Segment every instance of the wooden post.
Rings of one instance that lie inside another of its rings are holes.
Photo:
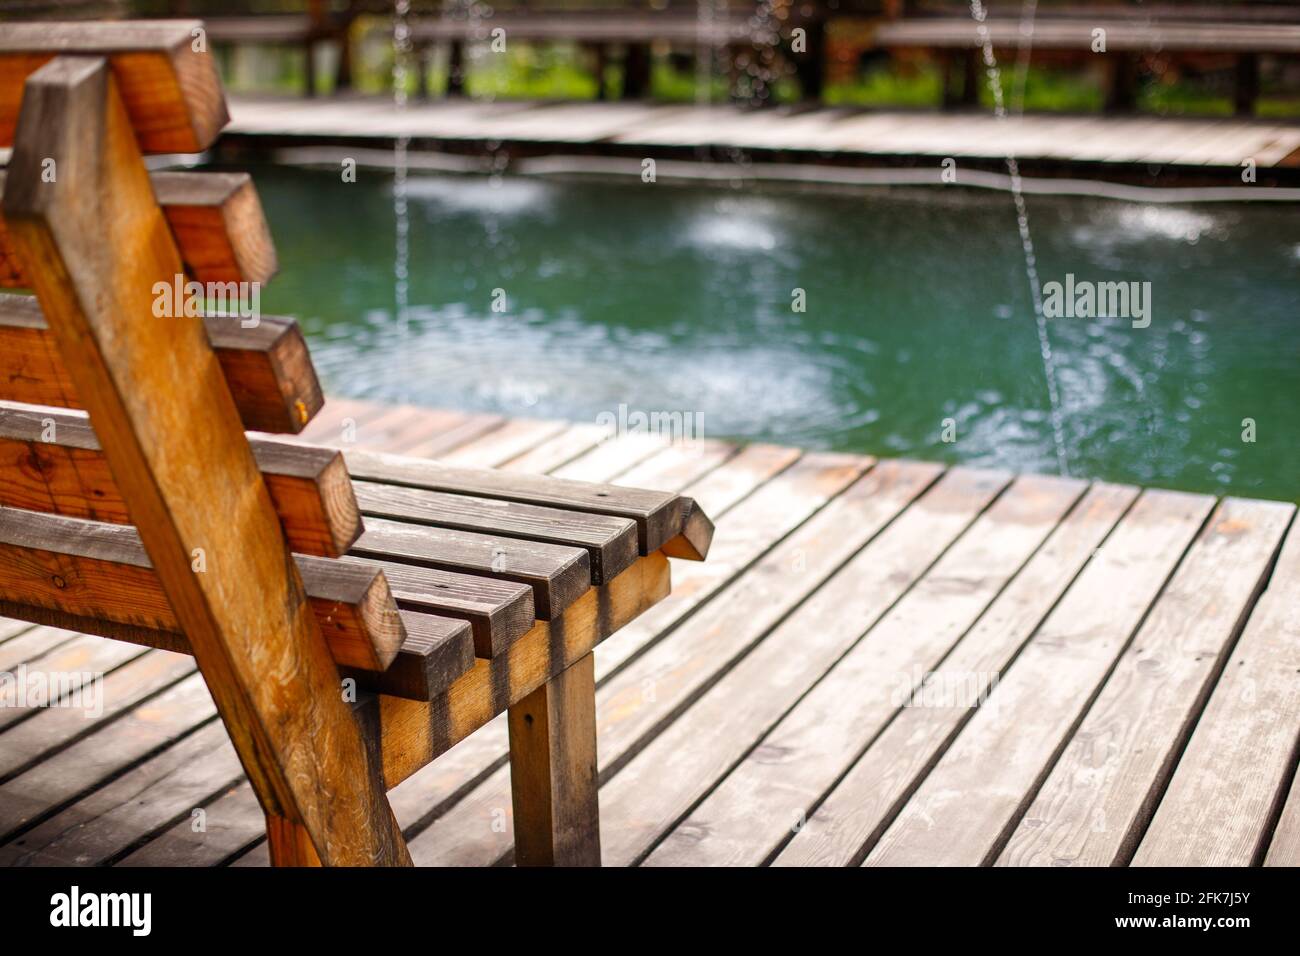
[[[979,96],[982,56],[981,52],[973,48],[963,51],[962,58],[963,76],[962,105],[969,107],[977,106],[979,102]]]
[[[597,83],[597,89],[596,100],[605,101],[610,97],[606,82],[607,62],[607,49],[605,44],[599,42],[593,45],[592,50],[594,57],[594,66]]]
[[[1259,85],[1259,66],[1257,54],[1247,53],[1237,56],[1235,95],[1235,113],[1239,116],[1250,116],[1254,114]]]
[[[801,20],[800,24],[806,31],[807,47],[804,53],[794,55],[794,63],[801,90],[801,100],[806,103],[820,102],[823,97],[826,67],[826,21],[818,17]]]
[[[596,744],[594,656],[589,653],[510,708],[508,717],[515,840],[515,861],[517,866],[600,866]]]
[[[941,74],[941,108],[946,110],[957,104],[958,97],[954,87],[955,64],[953,51],[946,48],[940,48],[936,52],[940,62]]]
[[[454,38],[450,43],[448,71],[448,81],[446,91],[446,96],[464,96],[465,89],[464,42]]]
[[[305,95],[310,98],[316,95],[315,47],[318,39],[327,33],[325,0],[308,0],[309,28],[303,44],[305,59]]]
[[[153,193],[137,140],[112,71],[103,56],[58,55],[26,81],[4,196],[9,237],[29,275],[73,384],[103,444],[108,463],[276,837],[272,862],[312,862],[304,844],[326,865],[407,864],[411,860],[355,718],[340,694],[339,677],[318,629],[225,380],[198,317],[156,315],[156,282],[172,282],[184,271],[174,240]],[[204,97],[221,100],[215,77]],[[295,827],[303,831],[292,841],[282,837]]]
[[[1110,82],[1105,105],[1105,110],[1113,112],[1128,112],[1134,109],[1136,102],[1136,81],[1137,63],[1132,54],[1125,51],[1119,51],[1109,54],[1112,58]]]
[[[623,82],[621,98],[625,100],[643,99],[649,95],[651,84],[651,59],[649,45],[640,43],[629,43],[625,48]]]

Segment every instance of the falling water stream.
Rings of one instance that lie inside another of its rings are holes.
[[[394,265],[394,313],[397,325],[397,340],[401,346],[397,361],[410,354],[407,344],[410,336],[409,278],[409,238],[410,226],[407,196],[408,152],[410,137],[403,130],[395,137],[393,164],[394,176],[392,192],[395,238]],[[410,11],[410,0],[395,0],[393,46],[393,86],[394,106],[399,114],[407,107],[408,63],[412,48],[408,19]],[[404,383],[410,382],[410,374],[399,374],[399,380]],[[403,401],[408,401],[409,397],[403,388]]]
[[[1059,471],[1066,476],[1070,474],[1069,461],[1064,434],[1064,424],[1054,358],[1044,312],[1041,285],[1017,159],[1009,150],[1005,162],[1011,181],[1011,189],[1024,256],[1026,274],[1035,315],[1040,354],[1049,396],[1051,424]],[[1000,73],[986,21],[987,14],[980,0],[970,0],[970,10],[976,24],[990,86],[994,99],[996,117],[1004,122],[1008,115],[1003,95]]]

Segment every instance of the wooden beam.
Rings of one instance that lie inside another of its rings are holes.
[[[398,611],[407,633],[393,662],[381,672],[339,665],[340,676],[355,679],[357,689],[420,701],[429,701],[446,691],[453,682],[473,666],[475,660],[474,647],[470,626],[467,622],[413,611]],[[176,631],[165,631],[9,600],[0,595],[0,615],[16,622],[26,622],[189,655],[193,653],[185,634]]]
[[[236,172],[178,172],[158,171],[150,174],[151,183],[180,251],[187,276],[200,282],[227,282],[266,283],[275,275],[278,267],[277,256],[255,187],[249,174]],[[8,242],[4,220],[0,219],[0,286],[26,288],[30,284]],[[4,191],[5,171],[0,169],[0,196]]]
[[[153,285],[182,273],[181,259],[151,189],[136,138],[149,124],[135,125],[106,59],[60,55],[31,74],[24,90],[3,206],[13,242],[32,281],[77,392],[87,407],[156,571],[266,814],[305,828],[322,864],[408,864],[411,860],[356,720],[338,693],[338,674],[319,630],[227,387],[199,319],[182,316],[150,322]],[[144,143],[176,149],[173,121]],[[197,548],[208,555],[206,572],[196,574],[191,564]],[[57,181],[41,181],[46,158],[56,161]],[[172,99],[204,109],[203,101],[185,91]],[[193,145],[209,130],[186,124]]]
[[[137,531],[129,526],[55,516],[0,507],[0,598],[22,604],[31,604],[83,616],[162,631],[181,631],[180,625]],[[380,564],[338,561],[301,555],[294,556],[312,612],[336,662],[369,670],[382,670],[392,662],[405,636],[396,601]],[[204,553],[191,560],[196,573],[210,573],[218,555]]]
[[[594,656],[589,653],[509,708],[508,720],[516,866],[600,866]]]
[[[136,20],[119,22],[72,22],[6,23],[0,34],[0,147],[14,146],[26,78],[57,55],[78,54],[107,57],[130,125],[142,153],[195,153],[209,148],[229,119],[216,65],[208,49],[200,20]]]
[[[132,520],[86,414],[80,411],[0,403],[0,506],[119,524],[129,524]],[[333,449],[284,442],[264,444],[253,451],[291,549],[298,553],[329,557],[344,555],[363,533],[361,517],[341,453]]]
[[[297,434],[311,421],[325,400],[300,327],[291,319],[263,315],[255,328],[244,328],[238,320],[209,315],[202,322],[245,428],[258,431]],[[0,400],[74,408],[83,407],[36,297],[0,293]]]

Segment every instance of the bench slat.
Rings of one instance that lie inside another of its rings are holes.
[[[371,452],[349,450],[344,453],[350,473],[356,478],[379,483],[498,499],[632,519],[637,524],[642,556],[656,551],[683,532],[683,519],[693,503],[675,494],[574,481],[521,473],[458,468],[431,461]],[[708,541],[700,539],[699,544],[707,553]],[[706,519],[708,534],[711,538],[712,526]],[[698,524],[694,532],[698,536],[703,530]]]
[[[511,538],[583,548],[590,554],[591,579],[595,584],[604,583],[632,564],[638,555],[638,536],[636,524],[630,519],[560,509],[499,499],[360,481],[354,485],[358,503],[365,515],[433,525],[465,531],[484,532]]]
[[[157,171],[149,174],[154,194],[173,233],[188,277],[201,282],[269,282],[279,267],[273,243],[252,178],[246,173]],[[0,287],[29,288],[30,282],[15,251],[11,246],[4,221],[0,215]],[[6,172],[0,168],[0,196],[4,191]]]
[[[26,77],[58,54],[85,54],[109,56],[115,80],[142,153],[195,153],[208,148],[229,119],[215,62],[206,48],[195,50],[195,31],[203,28],[200,20],[136,21],[102,23],[7,23],[0,33],[0,147],[12,147]]]
[[[78,615],[163,631],[180,630],[172,608],[135,528],[0,507],[0,597],[16,604],[31,604]],[[336,662],[370,670],[382,670],[391,663],[405,637],[392,590],[378,568],[297,554],[295,560],[320,629]],[[222,561],[221,554],[204,554],[204,563]]]
[[[533,588],[537,619],[551,620],[578,599],[592,584],[590,559],[586,550],[490,535],[414,525],[372,517],[349,553],[357,556],[376,558],[451,571],[464,571],[526,584]]]
[[[0,403],[0,506],[51,513],[118,524],[130,524],[132,520],[85,412]],[[361,518],[342,456],[336,450],[285,442],[268,444],[253,451],[292,551],[331,558],[346,553],[362,532]]]
[[[518,583],[369,558],[343,557],[333,561],[339,564],[353,564],[383,569],[399,608],[439,614],[469,621],[473,631],[476,657],[493,658],[502,654],[533,627],[536,618],[532,588]]]
[[[344,667],[339,672],[345,677],[353,677],[362,689],[413,700],[428,701],[445,691],[458,678],[473,667],[476,659],[471,625],[466,621],[410,611],[400,611],[407,635],[393,663],[382,673]]]
[[[474,666],[475,658],[471,627],[467,622],[418,612],[398,611],[407,633],[393,662],[384,671],[371,671],[339,664],[340,676],[356,679],[358,688],[394,697],[427,702],[442,694],[462,675]],[[7,618],[184,654],[193,654],[183,633],[138,626],[0,598],[0,616]]]
[[[298,434],[321,408],[324,398],[300,328],[293,319],[263,316],[256,328],[243,328],[237,319],[210,316],[204,319],[207,334],[246,429],[268,432]],[[0,293],[0,400],[74,408],[82,406],[35,297]]]

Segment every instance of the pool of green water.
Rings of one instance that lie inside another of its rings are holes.
[[[395,308],[393,179],[390,174],[364,170],[349,184],[336,172],[265,166],[253,171],[277,241],[282,273],[263,293],[262,309],[300,318],[329,393],[587,422],[626,411],[690,413],[704,435],[1055,473],[1058,469],[1045,376],[1014,207],[1006,194],[947,187],[855,190],[412,174],[409,180],[409,318],[400,323]],[[1059,382],[1064,445],[1072,475],[1185,489],[1295,500],[1300,466],[1300,216],[1294,206],[1263,204],[1148,205],[1105,200],[1030,197],[1027,206],[1041,281],[1150,282],[1150,325],[1136,329],[1127,317],[1048,319]]]

